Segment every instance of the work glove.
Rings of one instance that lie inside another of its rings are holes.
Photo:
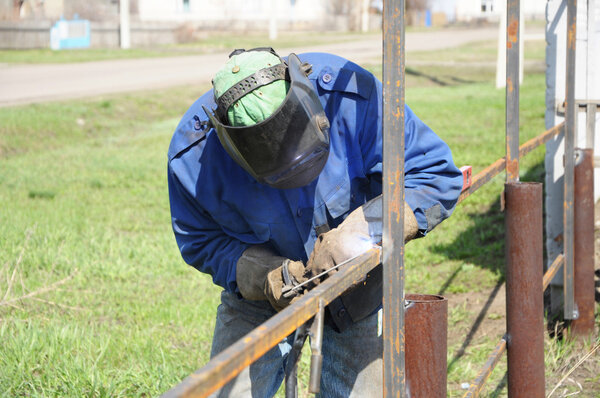
[[[305,290],[293,290],[294,287],[308,279],[304,276],[305,270],[303,262],[299,261],[293,261],[286,259],[282,265],[276,269],[268,273],[266,282],[264,288],[264,293],[273,308],[279,312],[301,296]]]
[[[380,195],[350,213],[347,217],[338,227],[320,235],[317,240],[306,267],[305,277],[310,278],[314,277],[342,262],[364,253],[375,244],[380,244],[382,237],[382,196]],[[406,242],[414,238],[418,232],[418,225],[414,214],[410,207],[405,202],[404,215],[404,241]],[[320,283],[318,278],[311,283],[316,284]],[[327,276],[338,270],[333,270],[322,278]]]
[[[304,276],[304,264],[300,261],[293,261],[278,255],[267,245],[256,245],[250,247],[243,252],[237,263],[236,272],[236,280],[241,296],[248,300],[260,301],[268,300],[275,310],[279,311],[287,306],[296,298],[300,296],[302,292],[292,292],[284,297],[283,294],[289,291],[296,285],[306,280]]]

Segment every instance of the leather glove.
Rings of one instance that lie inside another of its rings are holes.
[[[288,292],[295,286],[307,280],[304,276],[305,270],[304,264],[300,261],[293,261],[286,259],[282,265],[276,269],[268,273],[266,282],[264,288],[264,293],[267,298],[274,309],[279,312],[284,308],[300,297],[304,291],[298,291],[284,298],[284,293]]]
[[[320,235],[316,242],[312,253],[307,263],[305,276],[309,278],[317,275],[344,261],[363,253],[375,244],[380,244],[382,237],[382,219],[383,215],[382,204],[382,196],[380,195],[350,213],[347,217],[338,227]],[[416,237],[418,230],[418,224],[414,214],[409,206],[405,202],[404,215],[404,241],[406,242]],[[318,284],[320,280],[314,280],[314,285]]]
[[[296,284],[304,282],[304,264],[300,261],[292,261],[284,257],[277,255],[269,245],[264,244],[250,247],[243,252],[236,265],[236,281],[241,295],[244,299],[257,301],[268,300],[274,308],[278,311],[288,305],[296,297],[293,295],[288,298],[282,297],[284,293]]]

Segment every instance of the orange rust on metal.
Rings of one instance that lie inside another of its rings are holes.
[[[504,157],[497,160],[493,163],[477,174],[472,179],[472,183],[470,187],[461,193],[458,200],[458,204],[465,199],[486,183],[505,169],[505,157]],[[560,133],[564,131],[564,122],[547,130],[543,133],[529,140],[519,147],[519,156],[523,157],[539,146],[545,143]]]
[[[562,254],[559,254],[545,273],[543,277],[543,290],[545,291],[551,281],[558,272],[564,263],[564,258]]]
[[[574,23],[569,26],[568,33],[568,42],[567,46],[570,48],[574,49],[575,48],[576,30],[576,24]]]
[[[512,48],[513,43],[517,43],[518,37],[519,21],[515,18],[511,18],[511,20],[507,27],[507,46],[509,49]]]
[[[350,287],[359,276],[364,276],[381,262],[381,249],[376,247],[369,250],[364,254],[351,261],[338,271],[294,303],[271,318],[216,356],[206,365],[185,379],[181,383],[161,396],[168,398],[175,397],[205,397],[222,387],[241,372],[246,367],[260,357],[312,317],[319,311],[319,303],[321,299],[325,305],[329,303]]]
[[[514,91],[514,86],[511,78],[509,77],[507,77],[506,80],[507,87],[507,91],[511,93]]]
[[[462,398],[474,398],[479,396],[479,394],[499,361],[502,355],[506,350],[507,341],[507,337],[505,335],[496,346],[493,351],[488,358],[482,369],[478,374],[476,378],[470,385],[468,390]]]
[[[507,179],[513,181],[518,180],[518,177],[519,163],[518,159],[512,159],[506,163],[506,167]]]

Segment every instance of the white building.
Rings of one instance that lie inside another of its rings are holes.
[[[206,23],[213,25],[220,23],[230,23],[230,21],[245,22],[253,24],[262,21],[266,21],[274,15],[278,21],[284,22],[299,23],[306,22],[313,23],[323,19],[331,9],[330,2],[318,0],[173,0],[169,1],[161,0],[138,0],[138,12],[140,21],[161,21]]]
[[[456,20],[468,22],[477,20],[494,21],[498,21],[501,16],[503,11],[506,7],[506,0],[455,0],[456,6],[455,8]],[[541,19],[544,17],[547,0],[521,0],[520,4],[522,8],[523,15],[525,19]]]

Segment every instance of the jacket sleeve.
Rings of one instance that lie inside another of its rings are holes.
[[[185,262],[202,272],[211,275],[214,283],[233,293],[239,293],[236,282],[236,265],[239,257],[250,246],[226,234],[202,207],[199,200],[194,198],[185,189],[169,165],[168,170],[168,180],[172,225],[178,247]]]
[[[423,236],[430,231],[453,212],[462,188],[462,174],[453,161],[451,151],[447,144],[413,113],[409,107],[405,105],[405,200],[414,212],[419,226],[419,236]],[[381,83],[377,81],[376,88],[372,96],[364,125],[361,143],[366,174],[382,173],[382,91]],[[377,115],[375,120],[370,119]]]

